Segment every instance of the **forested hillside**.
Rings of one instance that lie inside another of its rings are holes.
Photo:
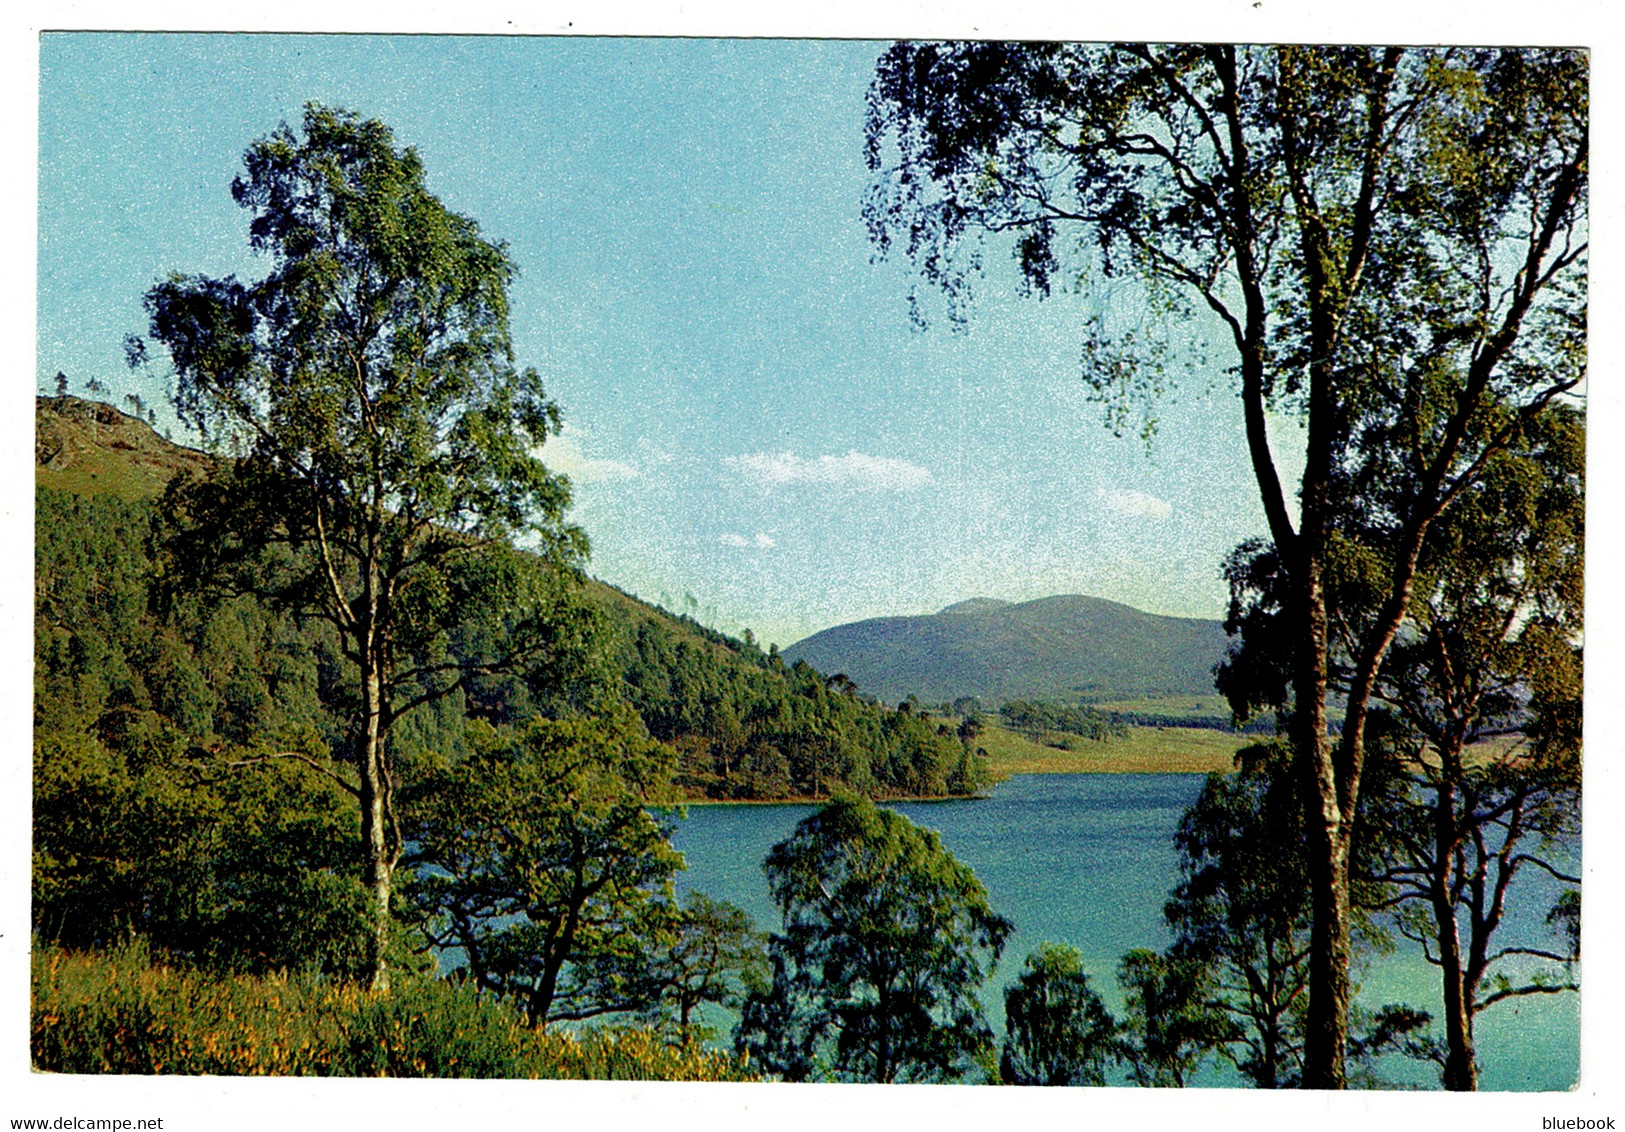
[[[164,441],[144,422],[103,404],[70,398],[39,398],[37,411],[36,726],[40,736],[93,734],[116,749],[153,742],[200,748],[312,745],[324,752],[338,751],[345,709],[354,700],[330,635],[246,595],[209,607],[182,593],[160,608],[148,549],[153,499],[173,472],[206,467],[208,457]],[[676,784],[691,797],[734,798],[825,796],[838,789],[882,796],[966,794],[985,782],[983,759],[943,725],[873,704],[828,683],[820,673],[665,612],[591,579],[573,597],[582,637],[559,642],[529,674],[475,682],[465,694],[436,701],[403,720],[397,739],[400,758],[456,757],[465,751],[464,718],[502,722],[565,714],[597,696],[624,698],[637,712],[650,734],[677,749]]]

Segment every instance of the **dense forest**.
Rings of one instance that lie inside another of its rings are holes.
[[[692,1044],[709,1033],[688,1017],[700,1002],[734,1002],[760,955],[753,926],[731,905],[673,898],[669,822],[643,807],[688,799],[968,794],[986,782],[986,756],[944,723],[861,699],[854,687],[583,578],[567,583],[553,615],[554,636],[526,668],[480,676],[402,717],[391,737],[408,851],[388,958],[408,980],[404,993],[376,1010],[338,990],[368,973],[369,907],[355,875],[357,811],[347,755],[359,691],[333,629],[259,593],[207,593],[165,584],[160,557],[162,486],[171,473],[207,474],[211,460],[161,440],[145,422],[97,402],[66,396],[39,399],[36,506],[34,885],[36,1056],[42,1065],[85,1071],[299,1072],[740,1078],[743,1063]],[[435,854],[492,815],[581,852],[547,863],[555,876],[597,867],[604,893],[559,892]],[[556,945],[515,947],[509,929],[459,921],[465,902],[495,899],[504,891],[525,930],[563,912],[590,924]],[[440,946],[475,957],[477,986],[531,1006],[530,1019],[423,985]],[[549,1039],[537,1022],[605,1017],[640,1027]],[[369,1045],[362,1035],[407,1015],[446,1032]],[[236,1035],[167,1004],[174,996],[246,1018]],[[294,970],[325,980],[300,991],[252,981]],[[134,1010],[158,1039],[119,1040]],[[301,1063],[274,1052],[295,1031],[308,1043]],[[256,1029],[270,995],[283,1021]],[[486,628],[474,622],[453,629],[451,647]],[[450,874],[466,883],[438,889],[431,878]],[[539,954],[548,978],[527,963]]]
[[[98,403],[63,397],[39,399],[41,483],[36,492],[35,709],[35,929],[46,942],[99,947],[134,938],[194,960],[258,972],[305,965],[354,974],[365,965],[356,934],[365,914],[353,882],[355,808],[343,783],[357,681],[330,627],[257,595],[208,596],[165,586],[154,561],[157,467],[202,467],[201,456],[161,441],[145,423]],[[422,799],[435,775],[477,759],[481,742],[538,723],[611,716],[659,755],[650,799],[827,797],[836,792],[884,796],[970,793],[986,783],[985,755],[945,724],[861,699],[851,685],[632,599],[602,584],[583,580],[564,597],[568,627],[524,670],[481,677],[401,718],[391,740],[405,795]]]
[[[468,716],[497,723],[567,714],[595,696],[621,697],[635,709],[651,735],[677,749],[677,783],[690,798],[827,797],[840,790],[882,797],[969,794],[987,783],[985,757],[941,722],[874,704],[841,678],[827,678],[804,663],[786,665],[776,654],[655,608],[597,582],[584,582],[574,600],[576,618],[592,630],[568,658],[556,651],[529,673],[485,681],[410,718],[398,740],[401,757],[466,751],[461,725]],[[317,627],[245,595],[217,609],[181,595],[159,610],[151,554],[152,499],[126,499],[111,490],[68,491],[42,485],[37,492],[36,609],[36,727],[41,735],[90,732],[117,751],[136,733],[191,748],[246,747],[310,727],[325,751],[337,743],[355,691],[345,685],[335,643]],[[43,434],[113,412],[120,431],[148,427],[110,408],[75,399],[39,399]],[[149,436],[175,469],[199,456]],[[88,449],[79,460],[79,483],[91,484],[83,469],[99,457]],[[107,483],[129,483],[108,471]]]

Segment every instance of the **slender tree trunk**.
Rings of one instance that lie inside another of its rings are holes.
[[[1306,1088],[1341,1089],[1347,1085],[1344,1062],[1348,1034],[1347,1019],[1351,996],[1349,973],[1351,955],[1350,938],[1350,909],[1347,858],[1338,854],[1329,842],[1337,833],[1322,826],[1315,829],[1315,850],[1312,863],[1312,921],[1308,1013],[1305,1041],[1304,1082]]]
[[[382,710],[382,685],[378,671],[370,665],[362,674],[365,726],[361,747],[360,786],[361,832],[365,855],[364,879],[371,896],[371,933],[368,945],[368,982],[373,991],[387,994],[390,984],[387,956],[391,919],[391,903],[394,860],[386,823],[390,785],[383,747],[384,740],[380,726]]]
[[[1313,913],[1304,1084],[1308,1088],[1342,1089],[1345,1085],[1350,949],[1348,858],[1357,785],[1335,754],[1327,733],[1326,704],[1329,664],[1328,611],[1324,572],[1330,523],[1328,498],[1338,438],[1339,409],[1334,362],[1339,318],[1354,280],[1347,264],[1339,263],[1308,167],[1310,161],[1298,131],[1301,97],[1309,92],[1298,80],[1295,48],[1277,49],[1281,151],[1303,265],[1309,329],[1309,393],[1306,459],[1300,496],[1301,520],[1299,543],[1291,563],[1297,599],[1298,646],[1293,661],[1295,676],[1296,753],[1307,779],[1306,803]]]
[[[1466,975],[1452,893],[1458,837],[1456,807],[1457,790],[1462,774],[1460,748],[1447,748],[1441,751],[1441,766],[1434,807],[1434,866],[1430,885],[1441,972],[1447,1048],[1442,1084],[1449,1091],[1477,1091],[1476,1059],[1472,1033],[1471,993]]]
[[[1452,1091],[1477,1091],[1476,1061],[1472,1029],[1472,1016],[1468,1006],[1468,994],[1463,973],[1459,941],[1454,917],[1439,909],[1436,902],[1436,910],[1446,1029],[1447,1055],[1442,1080],[1445,1089]]]
[[[1329,617],[1324,575],[1328,524],[1326,497],[1332,469],[1334,400],[1330,373],[1323,359],[1311,367],[1309,427],[1300,499],[1302,514],[1297,542],[1290,560],[1298,638],[1294,654],[1294,744],[1304,788],[1312,920],[1304,1062],[1304,1087],[1319,1089],[1344,1089],[1351,962],[1349,862],[1351,805],[1344,805],[1344,786],[1328,728]],[[1326,335],[1324,311],[1317,307],[1316,325],[1322,337]]]
[[[387,759],[387,729],[386,676],[389,661],[386,637],[381,626],[384,615],[384,594],[380,574],[376,516],[368,537],[368,552],[363,569],[362,618],[358,646],[364,717],[360,765],[362,838],[365,852],[365,881],[371,896],[372,927],[368,958],[370,988],[379,995],[389,992],[388,948],[392,925],[392,883],[398,851],[389,827],[392,784]]]
[[[1319,530],[1318,499],[1310,475],[1305,473],[1305,518],[1301,534],[1304,552],[1299,559],[1299,624],[1303,627],[1295,660],[1294,719],[1296,756],[1304,779],[1312,913],[1308,1006],[1304,1056],[1304,1087],[1337,1090],[1346,1087],[1345,1056],[1351,995],[1349,971],[1351,961],[1348,820],[1342,802],[1332,744],[1327,729],[1328,619],[1321,574],[1322,562],[1314,536]]]

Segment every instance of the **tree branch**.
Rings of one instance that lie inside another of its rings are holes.
[[[335,782],[353,796],[359,799],[361,790],[347,781],[332,770],[306,755],[295,752],[279,752],[226,763],[227,769],[239,769],[268,762],[272,760],[292,760],[300,762]]]

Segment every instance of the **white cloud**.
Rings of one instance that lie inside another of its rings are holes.
[[[584,432],[567,424],[560,435],[549,438],[540,453],[543,462],[551,470],[564,473],[577,484],[633,479],[639,476],[637,469],[628,464],[614,460],[593,458],[583,452],[581,442]]]
[[[825,455],[809,459],[790,453],[760,453],[724,458],[724,463],[764,487],[804,484],[847,487],[870,491],[912,491],[932,481],[931,473],[925,468],[898,458],[874,456],[850,450],[845,456]]]
[[[722,535],[718,541],[725,546],[742,548],[773,549],[776,545],[776,541],[769,535],[765,533],[757,533],[753,538],[730,532]]]
[[[1124,515],[1162,520],[1171,516],[1173,509],[1169,503],[1152,495],[1131,489],[1108,490],[1100,487],[1095,494],[1108,509]]]
[[[658,464],[668,464],[675,461],[676,455],[672,452],[656,444],[654,440],[647,437],[641,437],[638,442],[639,455],[646,466],[651,463]]]

